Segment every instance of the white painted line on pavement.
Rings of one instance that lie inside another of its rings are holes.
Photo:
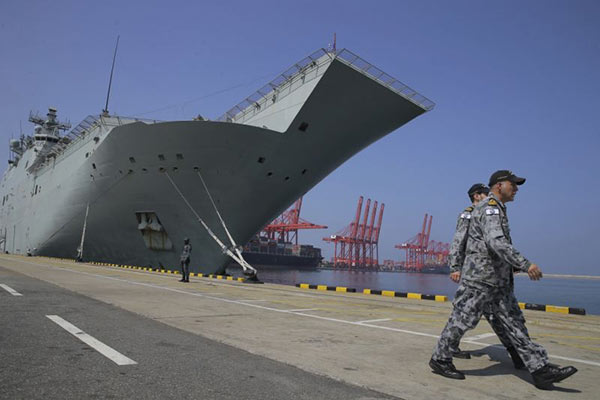
[[[270,300],[262,299],[241,299],[237,301],[248,302],[266,302]]]
[[[89,335],[59,316],[55,315],[47,315],[45,316],[54,322],[71,334],[117,364],[118,365],[132,365],[137,363]]]
[[[389,321],[392,319],[390,318],[384,318],[382,319],[378,319],[368,320],[358,321],[355,323],[360,324],[367,323],[380,322]]]
[[[291,310],[287,310],[240,302],[236,300],[220,298],[211,296],[158,285],[140,282],[92,273],[74,270],[68,268],[49,266],[48,265],[25,261],[21,262],[45,267],[49,269],[56,269],[66,272],[70,272],[111,280],[168,291],[198,297],[235,304],[243,305],[249,307],[290,314],[345,324],[360,326],[414,335],[439,339],[439,335],[384,326],[365,323],[361,323],[311,314],[306,314]],[[594,366],[600,367],[600,362],[571,358],[549,354],[550,357],[571,361]],[[483,347],[489,347],[489,343],[480,342],[464,339],[463,342],[477,345]]]
[[[3,284],[0,284],[0,288],[1,287],[7,291],[9,293],[14,296],[22,296],[22,294],[13,289],[7,285]]]
[[[487,333],[486,333],[465,338],[465,340],[479,340],[490,337],[496,336],[496,334],[494,333],[489,332]]]
[[[358,323],[350,321],[293,311],[294,310],[285,310],[253,304],[245,303],[230,299],[226,299],[195,293],[185,291],[157,285],[139,282],[118,278],[61,268],[52,267],[47,268],[54,268],[91,276],[112,280],[124,282],[131,284],[149,287],[199,297],[236,304],[242,305],[255,308],[301,316],[345,324],[367,327],[408,334],[439,339],[439,335],[430,334],[421,332],[402,329],[365,323]],[[600,362],[571,358],[549,354],[550,357],[571,361],[594,366],[600,367]],[[465,342],[483,347],[489,347],[490,343],[479,342],[471,340],[462,340]]]
[[[296,309],[286,310],[284,311],[291,312],[296,312],[311,311],[315,311],[319,309],[313,308],[309,308],[307,309]]]

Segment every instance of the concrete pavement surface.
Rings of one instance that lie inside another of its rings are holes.
[[[540,391],[533,386],[529,372],[514,370],[509,358],[485,321],[467,335],[461,347],[472,352],[472,360],[455,360],[456,366],[468,376],[464,381],[450,380],[431,373],[427,363],[436,340],[450,313],[451,304],[349,293],[320,292],[279,285],[258,285],[194,278],[188,284],[180,283],[177,276],[89,265],[51,259],[1,255],[0,260],[0,281],[20,293],[20,298],[0,288],[0,398],[138,398],[359,399],[395,397],[405,399],[595,399],[600,388],[600,317],[525,311],[531,336],[548,350],[552,363],[577,366],[579,372],[550,391]],[[88,346],[45,316],[58,315],[138,364],[120,366]]]
[[[388,399],[393,397],[303,371],[295,367],[244,351],[170,326],[58,287],[54,285],[13,272],[0,267],[0,281],[12,288],[18,288],[23,297],[14,297],[7,293],[0,293],[0,399],[281,399],[345,398],[350,399]],[[92,336],[137,361],[136,365],[120,366],[77,339],[45,316],[58,315]]]

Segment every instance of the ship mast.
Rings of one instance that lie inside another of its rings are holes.
[[[105,106],[103,110],[102,109],[103,116],[107,116],[109,115],[108,106],[111,88],[114,69],[116,58],[119,41],[120,35],[118,35],[114,52],[112,64],[109,81],[107,96]]]
[[[333,53],[335,54],[337,52],[336,45],[336,34],[334,31],[333,40]]]

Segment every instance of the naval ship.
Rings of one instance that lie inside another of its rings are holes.
[[[157,121],[104,113],[90,116],[73,128],[67,123],[61,123],[54,108],[50,108],[45,118],[31,113],[29,120],[34,124],[33,133],[10,141],[11,159],[1,181],[0,249],[7,253],[69,258],[91,261],[155,267],[176,267],[185,238],[189,238],[193,248],[191,271],[203,273],[224,272],[230,257],[242,264],[239,243],[244,244],[292,203],[352,156],[372,143],[434,107],[433,102],[348,50],[320,49],[297,63],[215,120]]]

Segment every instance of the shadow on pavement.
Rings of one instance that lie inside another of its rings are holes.
[[[518,370],[514,368],[512,361],[506,350],[503,347],[495,345],[491,345],[482,349],[470,352],[472,357],[477,357],[488,356],[490,360],[498,363],[482,369],[467,370],[463,368],[457,368],[467,376],[484,376],[507,375],[513,375],[533,385],[531,374],[526,370]],[[568,393],[581,393],[581,390],[554,386],[548,390],[553,390]],[[460,364],[468,364],[468,360],[466,360]]]

